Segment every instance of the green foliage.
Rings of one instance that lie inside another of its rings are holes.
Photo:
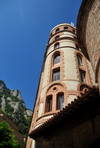
[[[0,113],[4,113],[4,111],[0,110]]]
[[[18,102],[20,100],[15,96],[13,96],[7,92],[6,91],[5,96],[6,102],[8,97],[12,99],[12,101]],[[9,103],[9,100],[8,101]]]
[[[19,141],[15,140],[15,135],[14,137],[13,132],[9,127],[8,123],[4,121],[5,122],[0,122],[0,148],[16,148],[20,147],[18,142]]]
[[[24,122],[24,127],[22,122],[19,127],[20,127],[20,131],[23,135],[27,136],[28,135],[29,127],[31,120],[31,118],[28,118],[23,120]]]
[[[6,114],[7,112],[12,113],[14,110],[15,109],[8,104],[6,104],[5,109]]]

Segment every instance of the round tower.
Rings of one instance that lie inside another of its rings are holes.
[[[39,87],[36,104],[35,109],[36,107],[36,121],[35,128],[44,122],[51,117],[60,110],[62,109],[70,103],[76,98],[83,92],[92,86],[92,80],[90,74],[90,67],[89,63],[86,59],[82,53],[80,47],[79,49],[76,34],[76,29],[72,25],[65,23],[58,25],[51,30],[50,35],[47,46],[46,47],[46,51],[41,75]]]
[[[43,65],[38,89],[35,104],[33,117],[31,125],[30,132],[38,127],[42,124],[47,120],[52,117],[75,99],[91,87],[92,87],[93,83],[93,72],[91,66],[89,62],[82,53],[81,50],[78,45],[76,34],[76,29],[73,25],[65,23],[58,25],[51,30],[47,46],[46,45],[46,50]]]

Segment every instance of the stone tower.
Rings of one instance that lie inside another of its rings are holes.
[[[51,30],[47,45],[41,74],[37,93],[34,109],[33,119],[32,120],[29,133],[30,133],[40,126],[45,122],[55,115],[55,114],[61,110],[79,96],[95,84],[94,83],[93,79],[94,79],[93,73],[90,62],[88,61],[82,53],[81,50],[78,45],[76,33],[76,28],[71,24],[63,23],[56,26]],[[27,148],[34,148],[33,140],[30,138],[28,138],[27,143]]]

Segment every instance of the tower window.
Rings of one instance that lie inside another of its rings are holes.
[[[77,56],[78,63],[81,67],[82,65],[82,57],[78,55]]]
[[[68,27],[64,27],[64,30],[68,30]]]
[[[58,27],[56,30],[56,33],[60,31],[60,29]]]
[[[58,48],[59,48],[59,43],[56,43],[54,47],[55,49]]]
[[[53,81],[61,80],[60,79],[60,69],[55,69],[57,70],[53,70]]]
[[[52,111],[52,95],[51,95],[47,97],[46,102],[46,112],[48,112]]]
[[[86,81],[85,76],[86,75],[85,72],[86,71],[80,70],[80,78],[83,83],[87,82]]]
[[[55,37],[55,40],[59,39],[59,35]]]
[[[64,94],[58,94],[57,97],[57,110],[60,110],[64,108]]]
[[[59,53],[55,55],[54,58],[54,64],[60,63],[60,54]]]

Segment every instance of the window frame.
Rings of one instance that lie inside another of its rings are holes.
[[[60,31],[60,29],[58,27],[55,31],[56,33]]]
[[[80,78],[81,82],[86,83],[86,71],[85,71],[81,69],[79,69],[80,74]]]
[[[55,38],[55,40],[58,40],[60,37],[58,34]]]
[[[65,106],[64,97],[64,93],[58,93],[57,95],[56,104],[57,102],[56,109],[58,110],[62,110]]]
[[[68,26],[66,26],[65,25],[64,30],[68,30]]]
[[[52,76],[52,81],[56,81],[60,80],[60,67],[56,69],[53,69]]]
[[[77,54],[77,58],[78,64],[79,66],[83,66],[83,60],[81,55]]]
[[[54,46],[54,49],[56,49],[60,47],[60,45],[58,41]]]
[[[52,106],[53,98],[52,100],[53,96],[51,95],[50,95],[46,97],[46,101],[45,110],[46,114],[47,112],[51,112],[52,110]]]

